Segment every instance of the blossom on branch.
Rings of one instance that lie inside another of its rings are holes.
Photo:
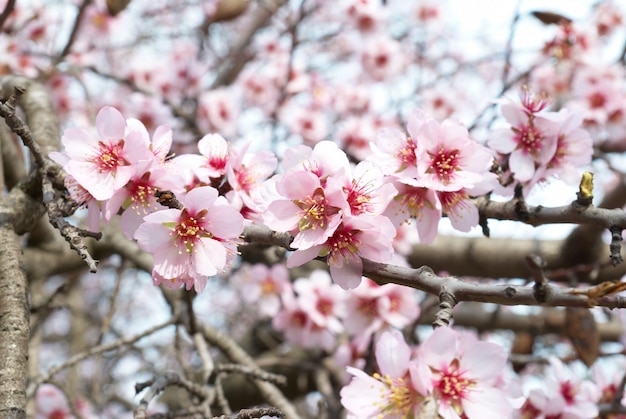
[[[183,210],[167,209],[147,215],[135,233],[135,238],[142,249],[154,255],[153,278],[155,285],[162,283],[171,288],[178,288],[183,283],[188,290],[194,287],[198,293],[203,291],[208,277],[222,272],[232,261],[236,253],[237,240],[243,229],[243,218],[236,209],[229,205],[224,197],[218,197],[217,189],[207,186],[191,190],[183,199]]]

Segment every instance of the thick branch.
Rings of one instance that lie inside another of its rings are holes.
[[[27,280],[21,265],[21,252],[19,238],[13,230],[11,225],[0,225],[0,417],[8,419],[22,419],[26,417],[26,383],[28,359],[28,342],[30,333],[29,324],[29,310],[27,294],[28,290]]]

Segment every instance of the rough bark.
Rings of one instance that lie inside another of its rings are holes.
[[[28,356],[29,322],[29,310],[27,294],[28,290],[27,281],[21,262],[21,253],[19,238],[10,225],[2,225],[0,229],[0,355],[0,410],[0,417],[7,419],[21,419],[26,417],[26,385]]]

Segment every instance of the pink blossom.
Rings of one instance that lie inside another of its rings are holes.
[[[170,288],[177,288],[183,283],[189,290],[193,285],[198,293],[203,291],[208,276],[212,276],[224,270],[236,254],[236,240],[243,230],[243,217],[222,197],[218,197],[218,191],[209,186],[193,189],[183,199],[184,210],[171,209],[158,211],[144,217],[144,222],[137,230],[134,237],[142,249],[154,254],[153,278],[156,286],[162,282]]]
[[[35,401],[36,414],[35,419],[69,419],[73,417],[71,413],[68,401],[62,391],[52,384],[42,384],[37,390]]]
[[[62,140],[69,160],[63,168],[75,178],[79,184],[98,200],[105,200],[110,198],[116,190],[124,186],[133,174],[135,169],[134,164],[139,160],[150,158],[151,154],[143,137],[136,132],[126,133],[126,124],[120,112],[111,107],[104,107],[98,113],[96,119],[97,137],[87,130],[80,128],[70,128],[65,130]]]
[[[370,161],[363,161],[356,165],[352,171],[344,176],[336,176],[328,179],[327,185],[331,184],[335,184],[342,190],[345,195],[349,210],[350,215],[358,215],[362,214],[375,215],[379,215],[383,213],[392,199],[398,192],[391,183],[386,183],[384,176],[382,171]]]
[[[175,172],[173,167],[160,165],[155,160],[143,160],[137,164],[136,171],[123,188],[116,190],[111,198],[106,202],[104,216],[108,222],[117,214],[120,209],[124,210],[121,217],[121,228],[127,238],[132,239],[136,230],[143,221],[144,216],[164,208],[158,203],[154,193],[159,190],[168,190],[178,193],[182,180],[181,176]]]
[[[307,109],[300,106],[292,106],[283,111],[280,116],[281,120],[288,128],[291,133],[302,137],[303,142],[307,145],[313,146],[327,137],[328,133],[328,127],[325,115],[320,110]]]
[[[399,42],[391,38],[383,36],[377,36],[365,41],[361,55],[361,61],[365,71],[370,77],[376,81],[384,81],[401,73],[405,66],[404,56]]]
[[[582,114],[564,108],[554,115],[554,119],[560,123],[560,125],[556,133],[557,139],[557,147],[554,156],[547,164],[547,168],[546,175],[555,175],[559,177],[570,184],[576,184],[579,180],[579,167],[590,164],[593,156],[593,140],[587,131],[582,128]]]
[[[469,134],[466,128],[459,123],[451,120],[445,120],[441,124],[431,118],[426,119],[421,115],[417,115],[417,110],[408,118],[419,118],[420,122],[413,124],[409,122],[408,128],[410,136],[416,139],[417,145],[417,162],[418,174],[414,186],[422,186],[434,189],[438,191],[456,191],[462,188],[471,188],[482,182],[485,174],[489,172],[493,158],[489,152],[482,146],[469,138]]]
[[[221,88],[203,93],[200,97],[198,103],[198,124],[206,131],[216,131],[223,135],[228,137],[233,136],[237,133],[237,120],[240,112],[239,105],[235,100],[235,96],[232,89]]]
[[[282,298],[283,305],[281,311],[272,319],[272,326],[278,331],[283,332],[287,341],[305,348],[321,348],[329,350],[336,344],[336,338],[328,328],[316,324],[308,311],[302,307],[301,301],[301,297],[295,298],[291,290],[283,293]]]
[[[230,158],[230,146],[228,141],[223,138],[220,134],[207,134],[201,138],[198,144],[198,149],[201,154],[184,154],[174,158],[174,162],[178,165],[192,172],[200,183],[211,184],[212,179],[218,179],[225,175],[227,170],[227,165]]]
[[[285,151],[282,162],[282,168],[287,172],[294,170],[302,170],[311,172],[320,178],[321,184],[325,184],[327,178],[332,177],[343,177],[350,172],[350,164],[346,154],[334,143],[330,141],[321,141],[312,148],[304,145],[295,146],[290,148]]]
[[[496,344],[485,342],[474,342],[469,345],[463,345],[461,337],[457,332],[447,327],[438,327],[420,347],[416,365],[411,365],[411,380],[416,389],[425,396],[434,397],[438,404],[438,413],[445,419],[458,419],[462,417],[481,419],[493,418],[497,419],[509,417],[512,412],[512,408],[503,390],[496,386],[497,380],[504,368],[506,361],[506,354],[503,348]]]
[[[346,314],[343,321],[347,334],[358,336],[359,340],[369,341],[371,335],[390,326],[400,330],[418,318],[420,312],[414,292],[407,292],[406,287],[393,284],[387,284],[380,286],[368,278],[363,278],[361,284],[349,293],[346,299]]]
[[[281,310],[281,295],[291,289],[291,284],[289,281],[289,273],[284,264],[276,264],[269,267],[261,263],[250,266],[245,264],[231,279],[232,283],[237,284],[237,288],[242,291],[241,294],[244,301],[255,305],[262,316],[273,317]]]
[[[261,213],[265,208],[265,204],[259,194],[259,190],[262,184],[268,177],[274,173],[277,165],[277,158],[271,151],[260,151],[252,153],[247,153],[250,143],[240,149],[231,151],[231,155],[227,167],[227,180],[232,189],[227,195],[228,200],[237,206],[241,207],[245,206],[248,211],[256,213]]]
[[[340,125],[337,131],[336,137],[344,150],[349,154],[359,160],[364,160],[372,154],[370,145],[376,137],[377,128],[372,118],[368,116],[362,117],[349,117]]]
[[[346,294],[340,287],[332,283],[330,275],[326,271],[320,270],[314,270],[308,278],[299,278],[294,283],[294,289],[297,293],[300,301],[300,305],[308,314],[313,322],[318,326],[328,329],[335,334],[343,332],[343,326],[339,319],[345,316],[345,308],[344,301]]]
[[[389,331],[383,333],[376,344],[375,354],[379,372],[371,376],[356,368],[348,367],[347,371],[354,376],[351,382],[340,391],[341,402],[352,417],[361,419],[388,418],[398,419],[410,417],[418,417],[419,408],[423,398],[412,385],[412,381],[409,375],[409,363],[411,356],[411,350],[405,341],[401,333],[397,331]]]
[[[287,266],[291,268],[302,264],[319,256],[327,256],[327,261],[333,281],[345,289],[351,289],[357,287],[361,281],[363,269],[362,257],[378,262],[387,262],[393,257],[393,238],[395,234],[395,229],[387,217],[381,216],[373,216],[361,215],[349,217],[344,216],[342,221],[324,243],[303,249],[296,250],[288,259]]]
[[[381,167],[386,174],[401,177],[413,178],[417,177],[417,154],[416,156],[417,143],[415,138],[406,135],[397,129],[387,128],[380,131],[378,136],[375,141],[371,146],[373,153],[371,159],[375,159],[375,163]]]
[[[323,188],[319,177],[308,171],[297,170],[277,177],[276,188],[279,194],[288,199],[277,199],[268,206],[267,211],[264,215],[264,221],[267,226],[277,231],[286,231],[295,235],[292,247],[306,249],[324,243],[333,233],[341,220],[340,209],[347,206],[343,192],[338,188]]]
[[[516,179],[522,182],[531,181],[537,169],[545,166],[553,157],[556,151],[557,145],[556,133],[559,127],[558,123],[540,114],[531,113],[522,105],[508,103],[501,106],[503,115],[511,125],[511,129],[504,129],[494,130],[488,141],[489,147],[503,154],[509,154],[508,164]]]
[[[375,32],[384,22],[386,15],[386,10],[381,6],[381,2],[376,0],[350,0],[346,12],[349,21],[359,32],[368,33]]]
[[[473,226],[478,225],[479,219],[479,214],[478,209],[472,200],[470,199],[467,191],[463,189],[462,190],[450,192],[437,192],[437,196],[442,207],[442,210],[449,218],[453,227],[458,230],[464,232],[469,232]]]
[[[436,237],[438,230],[438,223],[442,216],[442,205],[437,195],[434,190],[423,187],[419,187],[407,185],[398,181],[394,181],[393,184],[399,192],[390,203],[385,213],[396,227],[412,218],[416,220],[420,243],[431,243]]]

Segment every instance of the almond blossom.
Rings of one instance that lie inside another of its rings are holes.
[[[288,269],[282,264],[276,264],[269,267],[263,264],[259,263],[251,266],[247,265],[238,270],[236,274],[232,276],[231,281],[240,290],[243,300],[249,304],[254,304],[260,315],[271,317],[275,316],[281,309],[281,295],[291,289]]]
[[[336,344],[336,337],[331,330],[324,325],[317,324],[309,311],[302,306],[302,299],[307,297],[301,295],[296,297],[290,289],[282,294],[282,300],[283,304],[282,308],[272,320],[272,326],[277,330],[283,332],[287,341],[305,348],[320,348],[330,350]]]
[[[506,364],[506,354],[503,348],[497,344],[477,341],[466,344],[461,334],[448,327],[438,327],[420,347],[416,362],[411,367],[411,376],[413,384],[420,394],[434,398],[438,405],[438,413],[445,419],[459,419],[463,417],[470,419],[498,419],[511,417],[512,407],[503,390],[497,387],[498,379]]]
[[[522,104],[507,103],[501,106],[502,113],[511,126],[510,130],[505,128],[493,131],[488,141],[489,147],[500,153],[509,155],[508,165],[516,180],[523,182],[531,181],[537,170],[544,170],[545,166],[553,157],[557,148],[557,139],[556,134],[559,124]]]
[[[431,118],[415,114],[420,111],[416,111],[408,118],[417,118],[424,122],[420,124],[408,124],[409,133],[416,141],[417,164],[418,170],[417,181],[412,185],[426,187],[441,191],[456,191],[462,188],[471,188],[484,181],[489,172],[493,158],[485,147],[470,139],[467,129],[457,121],[445,120],[441,124]]]
[[[98,113],[96,119],[97,137],[84,128],[70,128],[65,130],[62,141],[69,159],[63,168],[83,187],[97,200],[105,200],[110,198],[116,190],[124,186],[133,174],[136,162],[143,159],[149,159],[152,155],[144,139],[138,132],[134,131],[127,132],[125,119],[120,112],[111,107],[104,107]]]
[[[352,367],[347,367],[347,371],[354,376],[351,382],[340,391],[341,403],[348,410],[350,418],[367,419],[381,418],[400,419],[411,417],[418,417],[420,405],[423,399],[414,386],[409,371],[409,362],[411,358],[411,350],[405,341],[401,333],[397,331],[389,331],[383,333],[376,344],[375,354],[379,372],[371,376],[360,370]]]
[[[153,254],[155,261],[152,274],[155,285],[162,283],[171,288],[178,288],[183,283],[189,291],[193,286],[198,293],[202,292],[206,284],[207,278],[223,271],[232,260],[236,252],[237,237],[243,232],[243,218],[236,209],[229,205],[224,197],[218,197],[217,189],[207,186],[191,190],[183,199],[184,209],[168,209],[155,212],[144,217],[144,222],[136,231],[134,237],[142,249]]]
[[[392,327],[401,329],[418,318],[420,311],[415,292],[408,292],[405,287],[394,284],[385,284],[380,286],[370,279],[364,277],[361,284],[346,296],[346,313],[343,322],[346,332],[351,335],[356,337],[356,341],[362,344],[361,348],[365,350],[373,333]]]
[[[327,261],[333,281],[345,289],[351,289],[357,287],[361,282],[363,270],[363,257],[378,262],[388,262],[392,257],[394,252],[393,247],[393,239],[395,235],[395,229],[387,217],[381,216],[376,216],[358,215],[360,216],[343,217],[342,221],[333,231],[323,244],[296,250],[289,258],[286,266],[290,268],[298,266],[319,256],[327,256]]]

